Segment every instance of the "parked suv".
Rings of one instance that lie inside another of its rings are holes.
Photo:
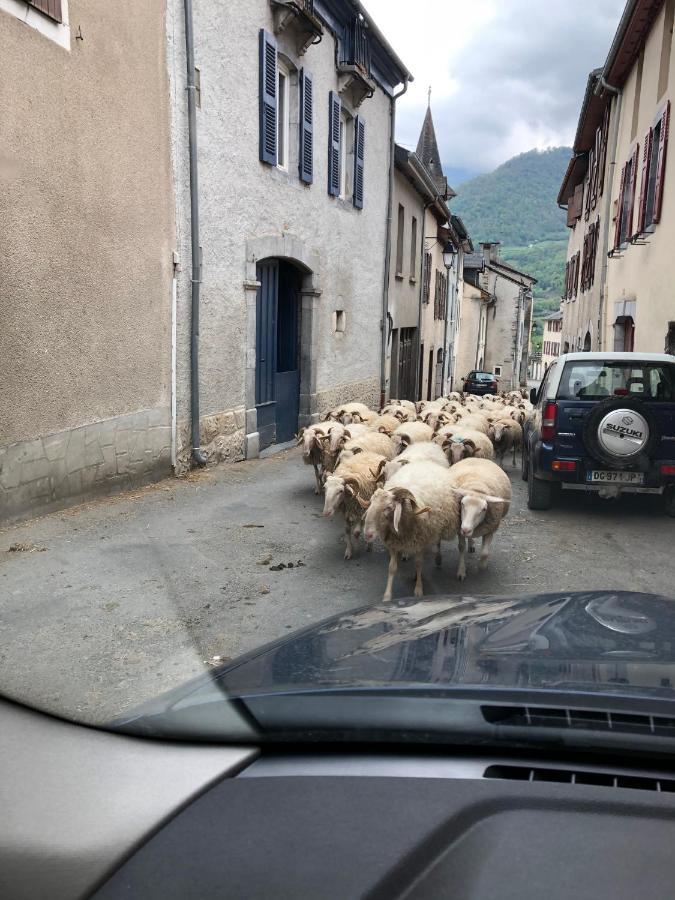
[[[550,366],[538,390],[530,392],[535,414],[525,425],[522,459],[522,478],[528,482],[528,507],[539,510],[550,508],[560,488],[596,492],[603,498],[615,497],[624,492],[664,494],[668,514],[675,517],[675,357],[663,354],[614,352],[606,353],[584,353],[563,354]]]
[[[497,394],[498,386],[496,374],[478,371],[473,371],[468,374],[464,380],[464,392],[478,395],[493,394]]]

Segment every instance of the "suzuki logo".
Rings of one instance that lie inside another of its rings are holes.
[[[622,418],[623,425],[629,426],[632,425],[634,421],[633,417],[627,415]]]

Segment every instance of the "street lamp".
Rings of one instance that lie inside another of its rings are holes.
[[[452,268],[454,264],[455,254],[456,256],[456,250],[452,243],[448,242],[445,246],[442,253],[444,266],[448,269]]]

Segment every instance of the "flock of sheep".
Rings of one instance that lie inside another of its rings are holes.
[[[511,450],[515,466],[516,450],[522,446],[522,426],[533,410],[521,391],[512,391],[494,398],[457,393],[432,401],[391,400],[378,414],[361,403],[346,403],[330,411],[322,422],[306,427],[298,437],[305,463],[314,467],[317,494],[325,493],[324,515],[330,517],[341,512],[345,521],[345,560],[352,557],[355,543],[363,531],[367,550],[372,549],[372,541],[378,536],[391,554],[383,601],[391,600],[393,580],[397,570],[399,556],[415,556],[416,568],[415,597],[423,596],[422,567],[425,550],[434,547],[436,565],[441,565],[441,541],[458,538],[459,560],[457,578],[462,582],[466,576],[465,547],[474,552],[474,538],[483,537],[479,568],[486,569],[492,538],[509,509],[512,484],[502,468],[504,456]]]

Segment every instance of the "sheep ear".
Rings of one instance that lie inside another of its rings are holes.
[[[510,499],[507,499],[489,495],[481,495],[487,502],[507,504],[511,503]]]
[[[402,511],[402,502],[397,502],[394,507],[393,524],[394,531],[398,534],[400,522]]]

